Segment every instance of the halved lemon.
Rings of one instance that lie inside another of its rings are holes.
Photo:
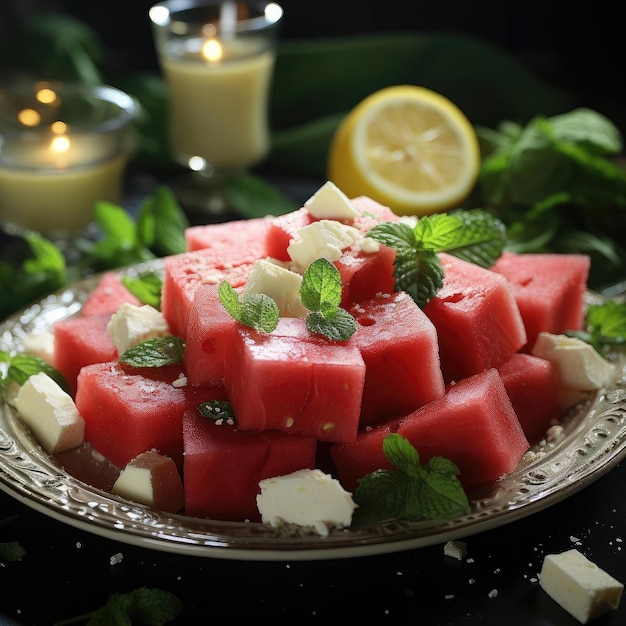
[[[480,150],[476,131],[463,112],[448,98],[427,88],[411,85],[398,85],[381,89],[362,100],[341,122],[330,145],[328,163],[328,178],[350,197],[365,195],[387,206],[400,215],[424,215],[455,208],[468,196],[476,182],[480,168]]]

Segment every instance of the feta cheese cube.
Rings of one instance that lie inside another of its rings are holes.
[[[319,219],[349,219],[357,217],[359,213],[350,200],[334,183],[328,181],[321,186],[315,194],[305,202],[304,207],[308,210],[310,214]]]
[[[331,220],[320,220],[298,230],[296,238],[290,242],[287,251],[297,270],[302,273],[306,270],[312,261],[324,257],[332,262],[341,258],[344,250],[362,238],[361,234],[356,228]]]
[[[618,608],[624,586],[618,581],[600,568],[574,548],[560,554],[550,554],[545,557],[540,576],[540,585],[548,595],[580,622],[584,624],[593,619]]]
[[[79,413],[72,398],[53,379],[42,371],[29,377],[20,388],[15,398],[15,407],[20,417],[32,432],[36,440],[47,453],[54,454],[80,446],[84,439],[84,419]]]
[[[175,513],[181,510],[184,504],[184,491],[181,477],[173,460],[169,457],[161,454],[154,450],[150,450],[138,455],[125,466],[120,473],[112,488],[112,493],[119,495],[133,501],[145,504],[159,510]]]
[[[318,469],[302,469],[286,475],[269,478],[258,482],[262,492],[257,495],[257,504],[263,523],[278,527],[286,523],[312,527],[319,536],[328,536],[330,528],[344,528],[350,526],[356,505],[352,498],[352,494],[344,490],[339,481]]]
[[[532,349],[532,355],[549,361],[553,364],[557,377],[557,388],[561,405],[567,408],[583,399],[586,392],[595,391],[609,383],[616,374],[615,366],[604,358],[589,344],[578,338],[557,334],[542,332],[538,336]]]
[[[255,262],[253,268],[244,288],[244,293],[261,293],[273,298],[278,305],[281,317],[306,317],[308,311],[301,302],[299,292],[302,281],[301,275],[269,260],[263,259]]]
[[[107,326],[108,333],[120,356],[129,349],[141,342],[154,338],[168,335],[170,331],[167,323],[161,312],[149,305],[139,306],[124,302],[112,316]]]

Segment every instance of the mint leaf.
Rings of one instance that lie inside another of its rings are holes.
[[[618,302],[611,300],[599,305],[592,304],[588,308],[585,319],[587,331],[578,333],[567,333],[578,337],[592,344],[598,352],[602,352],[612,347],[622,346],[626,344],[626,303]]]
[[[270,333],[275,329],[279,321],[280,313],[277,303],[268,295],[261,293],[244,293],[241,299],[241,323],[251,327],[260,332]]]
[[[141,342],[128,350],[119,358],[119,362],[138,368],[148,368],[161,367],[182,362],[184,349],[184,339],[171,335],[164,337],[158,337]]]
[[[342,293],[342,285],[341,276],[338,269],[327,258],[318,258],[311,263],[304,274],[299,293],[303,305],[311,311],[307,316],[305,321],[308,330],[315,334],[320,334],[332,340],[341,341],[347,341],[356,331],[357,327],[356,320],[346,311],[340,308]]]
[[[420,465],[418,453],[408,440],[394,432],[383,440],[383,450],[388,460],[394,465],[396,469],[379,469],[361,478],[354,492],[354,500],[358,507],[354,513],[353,526],[378,523],[399,519],[414,521],[429,519],[452,519],[470,512],[469,500],[457,478],[459,471],[455,464],[442,457],[433,457],[424,465]]]
[[[241,298],[234,288],[226,281],[222,281],[217,288],[220,301],[229,314],[237,321],[260,332],[270,333],[275,329],[279,321],[280,313],[278,306],[274,300],[265,294],[245,293]]]
[[[218,287],[218,293],[220,301],[229,314],[237,321],[241,322],[241,306],[238,294],[232,286],[231,284],[226,281],[222,281]]]
[[[163,626],[177,617],[182,610],[182,601],[174,594],[163,590],[141,587],[129,593],[115,593],[111,595],[106,605],[98,609],[86,617],[90,617],[88,624],[92,626],[104,626],[126,624],[144,624],[148,626]]]
[[[211,419],[217,423],[227,422],[228,423],[236,424],[236,417],[229,401],[215,400],[211,400],[200,403],[198,406],[198,410],[202,416]]]
[[[66,393],[70,393],[70,386],[62,373],[44,361],[40,358],[36,356],[23,353],[19,353],[12,355],[4,351],[0,351],[0,362],[8,363],[7,375],[0,382],[3,394],[5,393],[10,380],[12,380],[20,386],[24,384],[29,377],[41,372],[45,373],[56,382]]]
[[[342,290],[342,283],[340,274],[336,267],[327,259],[320,258],[313,261],[309,266],[303,276],[299,294],[303,305],[311,311],[326,312],[332,313],[338,308],[341,302]]]
[[[22,560],[26,553],[19,542],[0,542],[0,562],[17,562]]]
[[[156,310],[161,310],[161,301],[163,281],[159,274],[151,271],[142,273],[138,277],[126,276],[122,276],[120,280],[125,287],[143,304],[147,304],[153,306]]]
[[[436,254],[446,252],[484,267],[490,267],[502,253],[506,240],[506,229],[501,221],[484,211],[478,210],[469,211],[459,209],[450,214],[444,213],[421,217],[413,228],[403,222],[388,222],[374,226],[366,235],[396,251],[396,258],[394,262],[394,277],[397,290],[407,292],[420,307],[424,307],[443,285],[443,268]]]
[[[335,311],[329,312],[325,314],[319,311],[312,312],[307,315],[306,322],[307,329],[311,332],[316,334],[320,334],[331,340],[338,341],[346,341],[357,331],[357,323],[353,316],[345,310],[339,308]]]
[[[394,271],[396,290],[405,291],[416,303],[420,308],[424,307],[429,301],[443,287],[444,269],[438,256],[434,250],[424,250],[420,254],[403,252],[396,255],[394,262]]]

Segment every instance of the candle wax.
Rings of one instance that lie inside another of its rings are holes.
[[[128,155],[122,154],[104,162],[88,166],[55,170],[20,169],[0,166],[0,220],[44,233],[79,230],[94,221],[93,208],[95,202],[101,200],[119,204],[123,175]]]
[[[274,54],[271,50],[241,58],[228,58],[228,43],[224,42],[225,58],[216,64],[205,61],[199,56],[178,58],[167,57],[162,60],[165,78],[168,83],[171,102],[170,139],[174,153],[185,158],[200,156],[217,171],[235,170],[247,167],[263,158],[269,149],[269,132],[267,126],[267,104]]]

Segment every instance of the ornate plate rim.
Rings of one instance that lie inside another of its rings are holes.
[[[31,508],[68,525],[117,541],[151,549],[203,557],[240,560],[270,561],[338,559],[391,553],[423,547],[465,537],[513,522],[555,504],[595,481],[626,457],[626,357],[621,351],[611,354],[619,372],[612,383],[589,399],[584,407],[572,413],[564,423],[565,436],[561,440],[550,441],[524,458],[516,470],[499,481],[495,489],[472,501],[472,510],[469,515],[452,521],[396,522],[355,529],[333,530],[328,537],[321,537],[306,529],[290,527],[274,529],[259,523],[223,522],[162,513],[103,491],[78,480],[59,467],[42,451],[7,402],[0,407],[0,489]],[[97,274],[52,294],[8,318],[0,324],[0,350],[10,352],[23,350],[22,340],[26,333],[48,329],[56,320],[76,314],[101,275]],[[163,260],[156,261],[119,270],[125,273],[136,274],[147,269],[161,270]],[[597,301],[597,297],[589,295],[589,301]]]

